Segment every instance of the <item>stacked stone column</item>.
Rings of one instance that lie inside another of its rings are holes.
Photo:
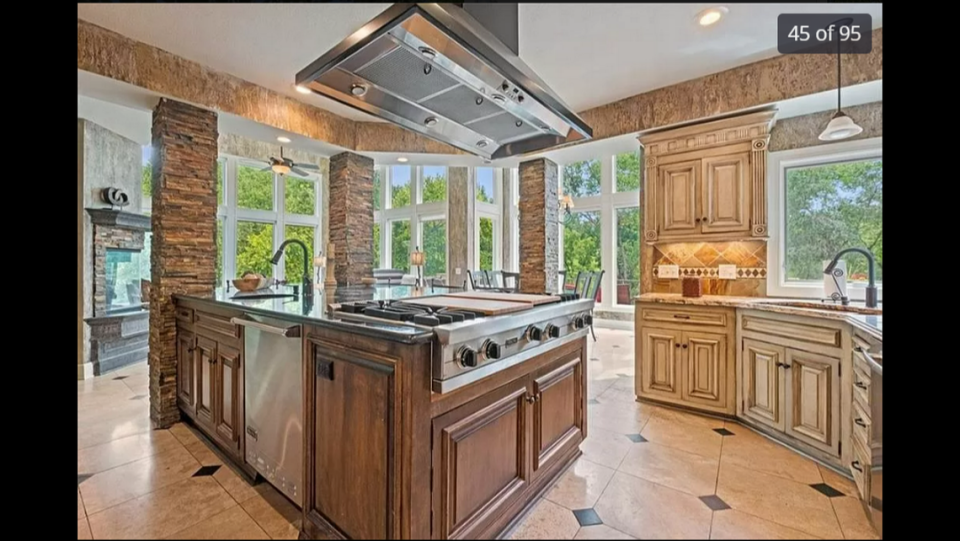
[[[334,245],[334,276],[338,285],[359,284],[363,278],[373,276],[373,185],[374,163],[371,158],[348,152],[343,152],[330,158],[329,205],[329,242]]]
[[[558,165],[545,157],[521,163],[519,167],[519,226],[520,286],[521,292],[534,294],[555,293],[558,287],[559,236],[558,215]]]

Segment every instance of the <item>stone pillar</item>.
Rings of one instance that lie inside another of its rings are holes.
[[[335,263],[334,276],[339,285],[359,284],[362,278],[373,276],[373,185],[374,163],[371,158],[348,152],[343,152],[330,158],[329,205],[329,242],[334,245],[334,259]]]
[[[153,152],[152,251],[151,255],[152,279],[150,306],[150,348],[149,363],[151,419],[160,427],[166,427],[180,419],[176,400],[177,378],[176,326],[172,295],[179,293],[200,296],[212,296],[215,288],[216,249],[215,238],[217,217],[216,172],[218,130],[216,113],[190,105],[162,98],[153,114],[152,139]]]
[[[470,173],[470,168],[464,167],[448,167],[448,209],[447,218],[448,240],[448,285],[461,286],[467,279],[467,273],[473,266],[476,220],[475,207],[476,197],[474,187],[475,180]],[[459,268],[461,274],[456,274]]]
[[[540,294],[557,292],[558,287],[558,256],[559,252],[558,203],[558,167],[556,163],[544,158],[519,163],[519,226],[520,288],[522,293]]]

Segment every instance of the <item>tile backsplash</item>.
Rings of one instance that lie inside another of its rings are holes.
[[[680,276],[701,276],[704,295],[766,296],[767,258],[767,242],[760,240],[716,242],[701,242],[658,244],[653,246],[652,269],[652,283],[654,292],[663,293],[681,293],[681,279],[662,279],[657,276],[659,265],[678,265]],[[718,279],[718,267],[723,264],[731,264],[737,266],[737,279]]]

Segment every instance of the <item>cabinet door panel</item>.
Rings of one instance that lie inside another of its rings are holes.
[[[578,445],[582,439],[583,415],[583,373],[581,360],[578,355],[575,359],[565,361],[562,365],[535,379],[533,385],[535,400],[533,408],[533,468],[535,472],[548,466],[553,458],[561,456],[564,449]]]
[[[197,338],[196,358],[197,396],[197,403],[196,410],[197,420],[206,424],[210,427],[214,427],[216,383],[216,377],[214,364],[217,358],[217,345],[215,341],[201,336]]]
[[[700,160],[695,160],[660,166],[660,174],[659,199],[658,203],[661,220],[660,227],[662,236],[692,234],[699,231],[698,200],[698,178],[700,170]]]
[[[178,376],[178,398],[181,408],[184,408],[195,414],[196,402],[196,382],[195,375],[196,361],[195,357],[196,337],[192,332],[178,329],[177,334]]]
[[[785,359],[785,351],[783,347],[750,340],[743,340],[742,364],[743,410],[747,417],[782,431],[785,426],[784,406],[785,402],[785,375],[782,366]]]
[[[217,407],[217,434],[226,441],[234,445],[238,444],[241,422],[241,403],[239,399],[240,369],[240,353],[237,349],[218,343],[217,354],[217,361],[215,365],[218,385],[216,401]]]
[[[786,432],[796,438],[833,455],[839,456],[839,359],[792,349],[786,349],[786,364],[790,366],[787,384]]]
[[[527,466],[528,447],[527,432],[527,403],[528,389],[525,378],[499,393],[489,404],[477,409],[477,404],[470,402],[434,420],[434,512],[437,517],[440,538],[476,539],[483,537],[486,528],[499,513],[517,501],[529,481]],[[489,400],[484,397],[477,400]]]
[[[732,155],[706,158],[702,159],[701,195],[702,215],[700,224],[702,233],[745,231],[750,230],[751,188],[749,173],[749,153],[741,153]]]
[[[643,328],[641,334],[641,349],[640,353],[641,371],[641,393],[655,397],[680,398],[678,370],[680,353],[681,331],[650,328]]]
[[[727,346],[726,336],[721,334],[690,332],[684,332],[682,336],[684,348],[681,371],[683,400],[690,402],[722,407],[726,405],[726,382],[727,360],[726,356]]]

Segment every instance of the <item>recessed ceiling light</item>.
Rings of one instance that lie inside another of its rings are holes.
[[[276,140],[282,143],[290,143],[291,141],[291,139],[287,137],[283,136],[278,136]]]
[[[476,147],[485,148],[488,144],[489,143],[485,140],[481,140],[476,143]]]
[[[708,8],[701,11],[696,15],[696,19],[699,25],[704,26],[709,26],[716,23],[725,15],[729,12],[728,8],[724,6],[718,6],[716,7]]]
[[[429,60],[433,60],[436,56],[436,51],[428,47],[420,47],[419,50],[424,58]]]
[[[310,94],[312,91],[308,88],[301,85],[295,85],[295,88],[297,92],[304,94]]]
[[[404,157],[399,157],[398,156],[397,161],[401,163],[406,163],[409,161],[408,158]]]
[[[435,117],[428,117],[424,122],[426,126],[431,127],[436,126],[438,123],[438,119]]]

